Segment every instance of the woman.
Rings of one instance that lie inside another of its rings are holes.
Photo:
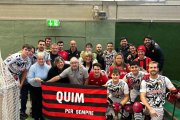
[[[108,73],[108,77],[111,78],[112,70],[114,68],[118,68],[120,72],[120,79],[122,79],[125,75],[126,74],[129,72],[128,66],[129,65],[125,64],[123,56],[121,53],[117,53],[114,57],[114,59],[113,63],[109,68],[107,72]]]
[[[82,60],[81,64],[88,70],[88,73],[91,71],[92,67],[93,64],[98,62],[97,61],[97,60],[92,58],[95,58],[93,57],[93,53],[89,51],[85,51],[82,56]]]
[[[45,62],[44,58],[44,54],[41,52],[40,51],[37,55],[37,62],[35,63],[31,66],[29,71],[28,72],[27,79],[29,83],[33,86],[32,91],[32,113],[34,117],[35,120],[44,120],[42,116],[42,94],[41,83],[39,83],[47,78],[47,75],[50,68],[50,66],[48,66]]]
[[[54,65],[54,67],[51,68],[48,73],[47,80],[49,80],[55,76],[59,75],[61,73],[67,68],[71,65],[65,64],[65,62],[63,58],[59,56],[60,57],[56,57],[54,63],[53,67]],[[62,79],[57,81],[57,82],[62,83],[69,83],[69,79],[66,77],[67,78],[62,78]]]

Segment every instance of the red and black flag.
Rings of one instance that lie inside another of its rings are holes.
[[[105,87],[93,86],[78,85],[72,84],[52,83],[48,83],[44,82],[46,83],[42,83],[42,96],[43,98],[42,103],[43,107],[42,109],[43,115],[47,118],[51,120],[105,120],[105,114],[107,106],[107,90]]]

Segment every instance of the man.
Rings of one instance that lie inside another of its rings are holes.
[[[140,86],[142,81],[145,74],[145,72],[141,71],[140,70],[139,63],[135,61],[132,61],[130,64],[130,68],[129,68],[131,72],[127,73],[124,77],[123,80],[128,83],[130,94],[130,101],[132,105],[137,101],[137,98],[140,94]],[[139,113],[134,112],[134,119],[137,120],[141,120],[142,118],[142,113],[141,113],[142,111]],[[131,113],[130,116],[128,117],[131,117]]]
[[[108,80],[108,78],[105,72],[106,71],[101,70],[101,64],[99,63],[94,63],[93,66],[93,70],[89,73],[88,84],[89,85],[94,85],[101,86],[105,84]]]
[[[120,52],[122,53],[124,57],[125,63],[127,63],[127,59],[129,52],[129,48],[128,41],[126,37],[121,37],[120,40],[120,47],[115,51]]]
[[[106,72],[112,64],[114,59],[115,54],[116,56],[116,51],[114,50],[113,43],[112,42],[108,42],[107,45],[107,50],[104,51],[103,54],[104,59],[105,63],[105,67],[106,65],[105,70]]]
[[[24,81],[26,80],[27,72],[31,65],[31,61],[29,57],[28,56],[32,48],[29,44],[24,44],[22,47],[21,51],[17,53],[11,55],[7,57],[4,61],[4,62],[8,67],[8,68],[12,75],[15,79],[15,81],[16,79],[18,83],[19,82],[21,90],[20,92],[21,96],[20,95],[21,99],[21,103],[20,116],[22,118],[26,118],[29,116],[25,113],[26,109],[26,101],[24,99],[25,97],[23,93],[24,93],[24,90],[26,86],[24,86]]]
[[[59,56],[58,53],[58,45],[55,43],[51,45],[51,50],[50,55],[51,61],[51,65],[55,64],[54,63],[55,58]]]
[[[48,66],[45,62],[44,57],[44,53],[40,52],[37,55],[37,59],[36,63],[33,64],[30,68],[28,72],[27,78],[28,82],[32,85],[33,89],[32,87],[32,112],[34,119],[35,120],[44,120],[43,116],[42,115],[42,92],[41,85],[40,81],[45,80],[47,77],[48,72],[50,68],[50,66]]]
[[[164,63],[164,56],[162,50],[158,44],[154,42],[154,39],[153,41],[151,36],[145,36],[144,39],[144,45],[146,49],[146,54],[145,55],[150,58],[154,61],[158,62],[159,63],[159,67],[160,73],[162,71]]]
[[[59,41],[57,42],[58,48],[58,54],[63,57],[63,58],[66,62],[68,59],[68,54],[64,49],[63,51],[64,42],[63,41]]]
[[[51,38],[47,37],[46,39],[45,37],[45,49],[48,53],[49,52],[52,50],[50,49],[52,41]]]
[[[79,58],[80,56],[80,51],[77,50],[77,44],[75,40],[71,40],[69,46],[70,44],[70,48],[71,49],[67,50],[68,54],[68,60],[69,62],[71,58],[74,57]]]
[[[151,119],[152,120],[162,120],[163,118],[164,113],[163,108],[163,104],[165,103],[166,91],[166,87],[171,91],[176,90],[176,89],[169,79],[165,76],[160,75],[158,74],[159,70],[158,62],[153,61],[149,63],[149,72],[150,76],[146,79],[148,80],[143,80],[141,84],[140,94],[140,98],[143,103],[149,112]]]
[[[107,87],[108,93],[108,99],[111,104],[115,103],[119,103],[121,108],[128,102],[129,98],[129,89],[127,83],[124,81],[119,79],[120,73],[119,69],[115,68],[113,68],[111,77],[113,78],[109,80],[108,80],[106,84],[104,85]],[[112,109],[112,107],[108,107],[107,110],[106,114],[108,115],[112,115],[111,114],[115,117],[115,115]],[[123,115],[127,117],[126,113],[124,111]]]
[[[102,46],[101,44],[97,44],[96,47],[96,52],[95,53],[97,54],[96,58],[99,64],[100,62],[101,65],[103,70],[105,70],[105,62],[103,57],[103,53]]]
[[[138,57],[137,50],[135,46],[136,45],[130,44],[129,47],[129,51],[130,51],[127,57],[127,63],[130,64],[133,60],[134,62],[134,59]]]
[[[21,80],[19,81],[20,85],[21,88],[23,84],[27,74],[27,70],[28,70],[31,64],[31,62],[28,56],[29,54],[30,49],[31,51],[31,46],[28,44],[24,44],[22,47],[22,48],[21,52],[16,53],[9,56],[4,60],[4,62],[8,67],[9,70],[13,76],[18,82],[19,78],[19,75],[22,74]]]
[[[138,56],[136,59],[133,60],[139,62],[140,67],[148,72],[149,66],[148,66],[151,61],[152,61],[149,57],[145,56],[146,49],[145,48],[143,45],[141,45],[137,48]]]
[[[70,61],[70,67],[69,67],[63,71],[60,75],[56,76],[46,82],[54,82],[60,80],[62,79],[60,78],[63,78],[68,77],[70,82],[70,84],[77,84],[84,85],[86,84],[87,86],[88,78],[88,72],[86,68],[81,65],[79,65],[79,62],[77,58],[76,57],[72,57]]]
[[[36,47],[38,47],[35,53],[36,57],[38,53],[41,52],[44,54],[44,59],[46,63],[50,66],[51,66],[51,62],[50,59],[51,61],[50,57],[50,53],[45,50],[45,41],[43,40],[39,40],[38,42],[38,46]]]

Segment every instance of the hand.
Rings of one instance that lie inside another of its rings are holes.
[[[37,77],[33,79],[38,82],[40,82],[44,80],[40,80],[42,79]]]
[[[132,89],[133,87],[133,79],[134,78],[131,77],[127,78],[127,82],[129,89]]]
[[[150,112],[151,116],[156,117],[158,116],[157,112],[152,108],[148,111]]]
[[[128,55],[127,59],[128,61],[131,57],[131,55]]]

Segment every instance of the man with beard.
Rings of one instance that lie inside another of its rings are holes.
[[[120,40],[120,47],[115,51],[120,52],[122,53],[124,57],[125,63],[127,63],[127,59],[129,52],[129,46],[128,41],[126,37],[121,37]]]
[[[51,45],[52,41],[51,38],[47,37],[46,39],[45,37],[45,50],[48,52],[52,51],[51,50]]]
[[[100,62],[101,65],[103,70],[105,70],[105,62],[103,57],[103,53],[102,46],[101,44],[97,44],[96,47],[96,52],[95,53],[97,54],[96,58],[99,64]]]
[[[144,80],[142,81],[141,85],[140,94],[140,98],[143,103],[147,109],[150,115],[151,119],[152,120],[162,120],[164,115],[163,106],[164,102],[165,104],[166,91],[166,87],[171,91],[177,90],[176,89],[169,79],[165,76],[160,75],[158,74],[159,70],[158,62],[154,61],[153,61],[149,63],[149,72],[150,76]]]
[[[114,56],[117,54],[115,50],[114,51],[113,43],[112,42],[108,42],[107,44],[107,48],[103,53],[103,55],[105,63],[105,69],[106,73],[107,71],[112,64],[114,59]]]
[[[50,53],[45,50],[45,41],[44,40],[40,40],[38,41],[37,50],[36,49],[35,54],[36,58],[38,53],[43,53],[44,55],[44,59],[49,66],[51,66],[51,62],[50,59],[51,61],[50,54]]]
[[[155,43],[151,36],[148,36],[144,37],[144,45],[146,49],[145,57],[146,56],[150,58],[154,61],[158,62],[159,64],[159,71],[161,72],[163,68],[164,60],[164,56],[162,51],[160,47],[157,43]]]

